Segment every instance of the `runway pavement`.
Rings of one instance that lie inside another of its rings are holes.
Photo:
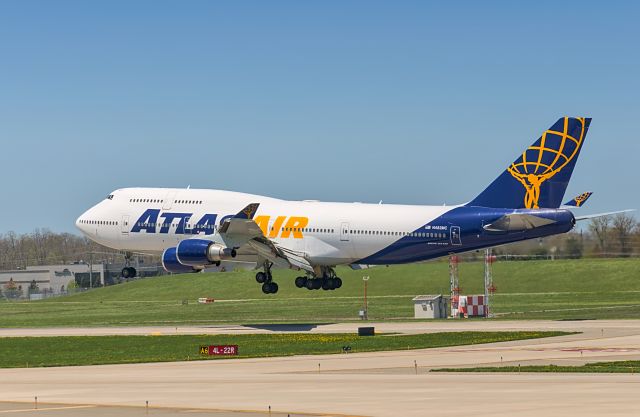
[[[409,334],[454,331],[516,331],[541,330],[581,331],[596,334],[607,329],[610,336],[612,331],[616,333],[633,332],[640,331],[640,320],[601,320],[567,321],[525,320],[518,321],[471,319],[473,320],[451,320],[396,322],[363,322],[312,324],[260,324],[226,325],[164,326],[85,327],[9,328],[0,328],[0,337],[49,336],[93,336],[116,335],[160,335],[183,334],[259,334],[285,332],[318,333],[341,333],[356,332],[359,326],[375,326],[377,333],[398,333]]]
[[[493,374],[428,373],[429,368],[508,364],[578,364],[591,361],[640,359],[640,320],[618,321],[491,321],[391,323],[374,324],[378,330],[411,333],[430,331],[491,330],[571,330],[585,333],[548,339],[408,351],[276,358],[75,367],[0,370],[0,400],[33,402],[33,396],[50,403],[139,406],[148,401],[155,407],[172,407],[187,412],[190,408],[266,412],[271,405],[273,413],[313,413],[321,415],[391,416],[421,416],[427,414],[442,416],[595,416],[640,415],[640,374]],[[342,332],[354,330],[361,322],[316,327],[308,331]],[[212,332],[280,331],[280,328],[234,328],[217,326],[204,328]],[[169,332],[164,328],[137,328],[139,332]],[[203,332],[201,327],[188,327],[178,332]],[[140,415],[140,411],[131,412],[124,410],[121,415]],[[61,334],[80,329],[57,329]],[[98,415],[88,408],[85,415]],[[99,329],[84,330],[91,334]]]

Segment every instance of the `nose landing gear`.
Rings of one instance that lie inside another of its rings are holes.
[[[125,279],[134,278],[137,274],[137,270],[133,267],[129,266],[132,260],[133,256],[133,254],[129,252],[125,252],[124,256],[125,260],[125,266],[122,270],[121,273],[121,277]]]
[[[133,278],[136,276],[137,272],[135,268],[131,267],[124,267],[121,272],[121,276],[126,279]]]

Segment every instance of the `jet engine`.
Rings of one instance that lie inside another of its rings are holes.
[[[211,264],[218,264],[223,260],[228,260],[236,257],[236,250],[228,248],[212,241],[201,239],[189,239],[181,241],[177,246],[176,251],[177,260],[183,265],[196,267],[200,267]]]
[[[196,268],[192,266],[180,263],[176,255],[176,247],[172,247],[167,249],[163,252],[162,259],[162,263],[163,267],[167,272],[176,273],[187,273],[198,272],[202,270],[202,268]]]

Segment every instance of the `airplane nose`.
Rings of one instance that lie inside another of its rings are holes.
[[[75,224],[76,228],[82,232],[83,234],[87,234],[87,229],[85,223],[84,224],[85,220],[86,212],[85,212],[76,219]]]
[[[82,232],[83,232],[83,230],[81,226],[81,223],[82,215],[76,219],[75,223],[75,227]]]

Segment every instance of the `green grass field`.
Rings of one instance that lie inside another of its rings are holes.
[[[636,373],[640,372],[640,361],[614,361],[612,362],[605,362],[591,363],[580,366],[558,366],[554,365],[526,366],[519,367],[517,366],[491,367],[461,368],[443,368],[430,370],[433,372],[518,372],[573,373]]]
[[[257,334],[201,336],[185,335],[163,336],[110,336],[88,337],[44,337],[0,338],[0,368],[86,365],[220,359],[220,356],[204,356],[199,354],[199,346],[204,345],[237,345],[239,355],[232,358],[266,357],[341,353],[344,346],[350,346],[352,353],[374,351],[428,348],[519,340],[564,335],[569,333],[557,332],[462,332],[458,333],[441,333],[414,335],[379,335],[371,337],[360,337],[350,334]]]
[[[369,315],[370,320],[388,320],[409,319],[413,317],[413,296],[421,294],[449,294],[448,265],[445,261],[420,264],[373,268],[362,271],[353,271],[347,268],[337,269],[344,282],[342,289],[331,291],[311,291],[296,288],[293,283],[296,272],[284,270],[274,270],[275,279],[281,286],[277,295],[263,295],[252,271],[211,274],[178,275],[144,279],[110,287],[95,289],[81,294],[34,302],[0,302],[0,327],[137,325],[223,324],[326,322],[357,320],[362,305],[363,275],[368,275]],[[589,259],[579,260],[499,262],[494,265],[494,281],[498,291],[493,298],[493,311],[499,318],[516,319],[573,319],[640,318],[640,259]],[[460,263],[460,282],[463,294],[481,294],[483,283],[483,263]],[[195,303],[198,297],[213,297],[217,302],[205,306]]]

